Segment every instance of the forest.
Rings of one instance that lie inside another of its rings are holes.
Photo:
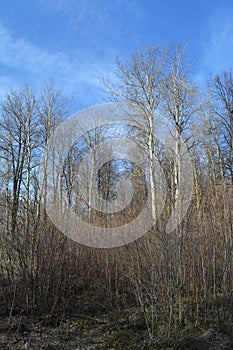
[[[195,81],[195,65],[188,58],[188,48],[184,45],[170,44],[164,47],[145,47],[134,52],[128,61],[116,60],[115,77],[112,81],[102,79],[107,101],[124,103],[137,112],[129,117],[132,122],[119,125],[98,125],[98,121],[75,141],[66,154],[61,172],[54,181],[53,191],[65,193],[67,202],[78,217],[87,224],[107,230],[127,224],[135,220],[145,206],[146,198],[150,196],[152,215],[156,219],[144,234],[128,243],[106,248],[80,243],[64,234],[47,213],[46,204],[52,197],[48,184],[49,143],[55,131],[70,115],[70,102],[63,91],[52,80],[41,86],[41,91],[36,93],[29,87],[10,90],[1,102],[0,117],[0,349],[178,349],[233,349],[233,343],[233,154],[233,73],[231,67],[206,77],[206,87],[199,87]],[[113,134],[137,143],[143,154],[129,155],[140,160],[141,167],[133,161],[114,156],[114,150],[109,147],[109,161],[101,162],[102,153],[95,152],[97,145],[107,141],[113,145]],[[133,194],[130,203],[116,214],[92,209],[94,187],[105,203],[113,203],[118,196],[118,182],[130,181]],[[163,116],[169,122],[174,133],[170,149],[153,134],[160,122],[159,116]],[[166,181],[164,204],[158,215],[155,215],[162,191],[158,189],[153,168],[160,166]],[[181,183],[186,177],[185,170],[194,181],[186,211],[182,213]],[[175,207],[179,208],[177,225],[169,232],[166,227]],[[81,160],[91,151],[91,158],[80,179],[79,173]],[[182,160],[188,153],[191,161],[190,166],[181,166]],[[82,226],[74,226],[75,234],[81,235]],[[87,195],[83,199],[81,187]],[[102,164],[96,173],[92,170]],[[143,168],[143,161],[150,166]],[[188,150],[182,153],[183,145]]]

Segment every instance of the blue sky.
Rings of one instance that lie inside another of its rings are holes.
[[[194,70],[194,79],[202,88],[210,74],[218,73],[232,66],[233,58],[233,0],[198,0],[194,1],[174,0],[56,0],[0,0],[0,100],[12,88],[20,88],[27,85],[36,91],[49,79],[53,79],[68,97],[73,97],[73,112],[82,108],[103,102],[104,96],[102,90],[100,78],[105,77],[109,78],[113,77],[114,63],[117,55],[121,60],[127,60],[135,49],[148,45],[163,45],[173,41],[183,42],[190,40],[188,52],[190,59],[196,62]]]

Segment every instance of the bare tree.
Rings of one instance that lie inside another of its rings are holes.
[[[183,308],[182,301],[184,294],[183,271],[183,246],[184,234],[181,222],[182,195],[180,192],[182,177],[182,171],[181,167],[182,157],[185,157],[184,150],[181,149],[181,138],[187,129],[190,119],[194,116],[197,109],[197,91],[193,83],[190,78],[190,67],[186,60],[186,46],[182,47],[179,43],[168,46],[163,73],[164,78],[161,84],[161,109],[171,121],[175,130],[175,135],[173,135],[175,141],[174,158],[174,170],[172,173],[174,188],[172,192],[174,193],[174,206],[177,206],[178,210],[178,216],[176,232],[178,241],[178,255],[179,277],[178,285],[179,287],[179,316],[180,322],[182,322],[183,316]]]
[[[225,71],[222,75],[217,75],[209,81],[210,92],[212,96],[213,100],[212,105],[212,110],[216,116],[220,123],[222,131],[222,143],[225,147],[224,157],[226,170],[232,184],[233,184],[233,78],[232,71]]]
[[[138,108],[136,116],[131,116],[138,130],[136,137],[141,146],[147,149],[149,168],[149,173],[151,192],[151,197],[152,217],[155,222],[156,218],[156,201],[155,194],[156,192],[154,175],[155,171],[154,157],[155,141],[153,137],[153,132],[155,125],[155,113],[158,109],[161,101],[161,93],[160,86],[162,79],[162,72],[164,60],[166,54],[166,50],[160,50],[157,46],[136,51],[132,56],[130,61],[124,64],[118,59],[116,63],[118,83],[114,85],[104,82],[114,99],[130,104]],[[132,135],[135,136],[135,129]]]

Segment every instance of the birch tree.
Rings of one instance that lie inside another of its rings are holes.
[[[124,63],[117,59],[116,66],[118,84],[111,84],[104,82],[107,89],[112,95],[115,100],[128,103],[133,106],[137,106],[140,115],[132,116],[134,122],[138,128],[138,133],[132,132],[133,137],[141,144],[141,147],[146,148],[148,156],[150,185],[151,189],[151,199],[152,217],[155,223],[156,217],[156,193],[154,173],[155,169],[154,158],[155,141],[153,137],[153,129],[155,126],[155,113],[158,109],[161,101],[161,91],[160,86],[162,78],[162,72],[164,59],[167,52],[156,47],[146,48],[136,51],[128,62]]]
[[[174,127],[175,133],[174,137],[175,141],[174,158],[174,166],[172,174],[174,186],[173,192],[174,194],[174,206],[177,206],[178,210],[177,226],[176,231],[178,239],[178,271],[179,279],[178,283],[179,297],[179,318],[181,323],[183,316],[183,309],[182,300],[184,293],[184,289],[182,273],[182,269],[183,263],[182,258],[183,242],[184,236],[182,228],[181,219],[182,196],[180,189],[182,178],[181,164],[182,159],[185,155],[181,149],[181,138],[183,135],[188,126],[190,119],[194,116],[197,109],[197,91],[193,83],[190,78],[190,66],[186,59],[186,46],[183,47],[178,44],[173,44],[168,46],[163,73],[164,78],[160,86],[161,88],[161,110],[170,120]]]

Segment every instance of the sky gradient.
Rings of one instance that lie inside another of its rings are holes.
[[[193,1],[173,0],[67,0],[0,0],[0,101],[11,88],[20,88],[27,85],[37,92],[48,79],[53,79],[58,87],[63,89],[66,95],[73,98],[72,112],[92,105],[104,102],[104,94],[102,90],[101,77],[112,78],[116,56],[123,60],[127,60],[135,49],[150,45],[164,45],[173,41],[183,43],[189,39],[188,55],[190,59],[196,63],[193,77],[199,86],[203,87],[207,79],[211,73],[216,74],[232,67],[233,57],[233,0],[199,0]]]

